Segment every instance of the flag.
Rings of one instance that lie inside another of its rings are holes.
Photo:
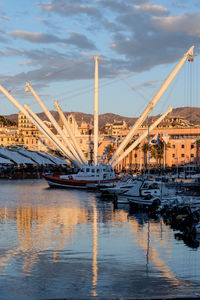
[[[163,134],[163,138],[162,136],[163,141],[167,144],[169,140],[169,136],[167,132],[164,132]]]
[[[150,140],[150,144],[154,145],[158,145],[159,141],[159,135],[157,134]]]

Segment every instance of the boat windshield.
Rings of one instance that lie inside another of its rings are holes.
[[[149,189],[158,189],[158,184],[156,183],[151,183],[153,184],[149,185]]]

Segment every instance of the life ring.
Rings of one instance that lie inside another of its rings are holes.
[[[73,180],[73,177],[71,176],[68,177],[70,178],[68,179]]]

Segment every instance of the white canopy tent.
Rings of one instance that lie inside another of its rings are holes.
[[[71,165],[63,159],[59,158],[56,157],[48,153],[44,152],[38,152],[38,154],[52,161],[53,162],[55,163],[53,164],[60,165],[69,165],[67,166]]]
[[[28,150],[24,148],[13,149],[9,149],[2,147],[0,147],[0,164],[12,164],[25,165],[29,164],[34,165],[69,165],[65,160],[61,159],[58,158],[44,152],[32,151]]]
[[[3,148],[4,147],[0,148],[0,156],[1,156],[9,160],[11,160],[17,164],[19,165],[21,164],[25,165],[26,164],[34,164],[33,160],[30,159],[24,156],[19,153],[16,152],[11,149]]]
[[[4,158],[0,156],[0,164],[15,164],[13,162],[8,159]]]
[[[17,149],[17,152],[29,158],[34,162],[36,163],[34,164],[43,165],[53,165],[51,164],[55,165],[56,164],[47,158],[39,154],[41,153],[34,151],[32,151],[22,148],[19,149]]]

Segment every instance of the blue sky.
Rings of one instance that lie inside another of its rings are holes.
[[[99,96],[99,113],[106,113],[110,112],[130,117],[134,117],[139,115],[184,53],[188,50],[191,45],[195,45],[195,53],[199,54],[200,36],[200,9],[198,0],[185,1],[167,0],[154,1],[138,0],[39,0],[0,1],[0,20],[1,24],[0,35],[0,59],[1,63],[0,74],[0,83],[22,104],[27,103],[36,113],[41,111],[32,95],[24,92],[26,81],[30,81],[33,87],[49,109],[53,109],[53,102],[57,99],[63,111],[79,111],[87,113],[93,113],[93,85],[94,67],[93,56],[98,55],[101,60],[99,64],[100,85]],[[195,60],[194,67],[186,63],[167,93],[160,101],[152,114],[161,113],[170,105],[174,107],[191,105],[198,106],[198,82],[199,56]],[[0,116],[18,112],[16,108],[0,93]],[[191,84],[194,89],[191,93]]]

